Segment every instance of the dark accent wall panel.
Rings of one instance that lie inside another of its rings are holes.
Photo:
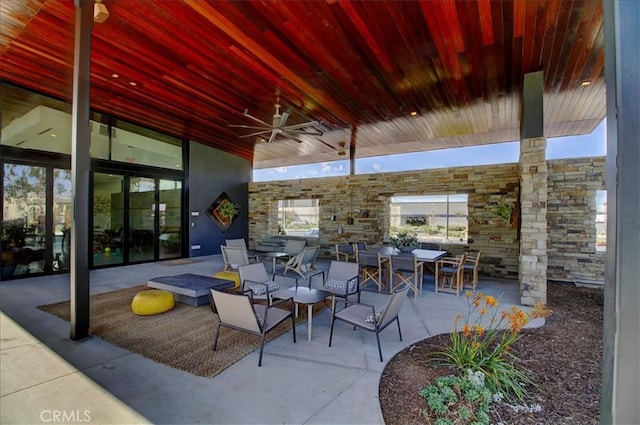
[[[226,238],[244,238],[248,241],[248,185],[252,175],[252,167],[250,161],[198,143],[190,143],[190,164],[188,180],[189,188],[189,207],[187,211],[189,226],[189,256],[193,257],[220,253],[220,245],[225,243]],[[223,234],[207,214],[207,209],[222,192],[226,193],[232,201],[240,206],[240,214]],[[199,245],[199,249],[192,248]]]

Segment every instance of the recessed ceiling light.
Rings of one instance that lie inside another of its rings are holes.
[[[581,86],[587,86],[591,84],[591,81],[589,80],[584,80],[581,82]]]
[[[51,137],[56,138],[57,136],[57,135],[52,133],[51,136]]]
[[[135,86],[138,84],[132,81],[131,82],[130,80],[129,85],[134,86]]]
[[[119,78],[119,74],[115,73],[114,72],[111,76],[113,77],[111,78]]]
[[[411,116],[417,116],[418,114],[418,112],[416,111],[412,111],[410,112]]]

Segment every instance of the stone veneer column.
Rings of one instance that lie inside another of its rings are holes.
[[[521,142],[519,167],[520,167],[520,250],[519,279],[522,305],[534,305],[538,303],[546,303],[547,283],[547,268],[548,262],[547,247],[547,165],[545,157],[546,149],[546,141],[545,137],[524,139]]]

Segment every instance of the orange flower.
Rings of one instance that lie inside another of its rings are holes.
[[[497,302],[495,298],[494,297],[489,295],[485,298],[485,302],[486,306],[493,307],[497,306]]]
[[[552,312],[545,304],[539,303],[537,304],[536,304],[534,309],[531,314],[532,318],[541,318],[550,316]]]
[[[473,294],[474,293],[470,291],[466,291],[465,294],[466,298],[471,298],[471,297]]]
[[[480,325],[474,325],[472,329],[475,332],[480,336],[482,336],[483,335],[485,331],[483,327]]]
[[[464,336],[469,336],[471,330],[469,326],[470,325],[465,324],[462,331]]]
[[[481,310],[480,308],[480,315],[485,315],[487,313],[487,309],[486,308],[482,308]]]

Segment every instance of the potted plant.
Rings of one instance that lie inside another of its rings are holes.
[[[413,232],[401,231],[395,236],[391,236],[390,239],[392,246],[402,251],[410,251],[420,246],[417,238],[417,234]]]
[[[228,199],[223,199],[219,204],[214,210],[213,212],[216,217],[222,224],[226,224],[230,223],[233,219],[239,212],[240,206],[237,204],[235,204]]]

